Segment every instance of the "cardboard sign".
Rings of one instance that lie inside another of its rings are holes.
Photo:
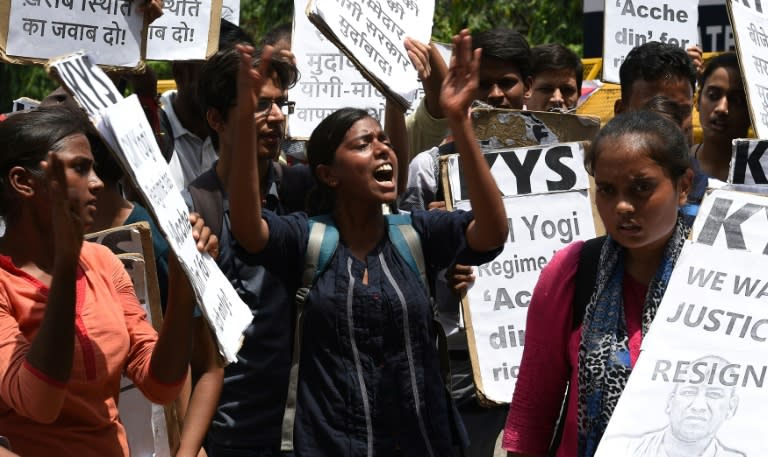
[[[86,50],[97,64],[118,67],[137,68],[143,65],[146,32],[143,15],[137,12],[137,0],[8,0],[0,3],[0,58],[11,63],[42,63],[49,58],[67,54],[80,49]]]
[[[739,60],[749,102],[752,125],[757,137],[768,140],[768,32],[768,4],[760,1],[728,0],[727,4],[733,28]]]
[[[222,11],[222,0],[165,0],[163,6],[163,15],[148,26],[146,59],[155,60],[205,60],[218,50],[218,45],[220,22]]]
[[[591,141],[600,129],[600,119],[594,116],[500,109],[475,109],[472,113],[473,130],[480,141],[485,143],[485,147],[492,149],[585,141]]]
[[[434,11],[434,0],[419,1],[409,0],[367,0],[358,2],[351,0],[311,0],[306,9],[309,20],[350,59],[365,77],[382,93],[386,94],[404,109],[408,108],[415,97],[417,86],[416,82],[417,76],[403,44],[405,38],[410,37],[425,43],[429,42]]]
[[[236,355],[241,345],[242,333],[252,320],[251,311],[240,298],[210,255],[198,253],[188,219],[189,213],[179,190],[171,177],[168,165],[161,153],[142,108],[135,94],[125,99],[115,96],[116,90],[104,73],[97,67],[89,64],[87,57],[79,53],[49,63],[52,73],[56,74],[78,103],[86,109],[102,136],[140,192],[191,283],[201,310],[216,337],[220,352],[228,362],[236,361]],[[69,73],[78,73],[76,78]],[[74,80],[76,85],[67,84]],[[79,72],[75,69],[88,69]]]
[[[631,49],[651,41],[668,43],[685,49],[698,44],[698,0],[609,0],[605,0],[603,51],[603,81],[620,83],[619,69],[624,59]]]
[[[555,252],[573,241],[593,238],[595,234],[592,209],[588,193],[589,181],[583,165],[583,146],[577,143],[569,143],[526,148],[488,151],[484,153],[503,199],[508,218],[509,234],[502,253],[492,262],[476,267],[475,272],[476,280],[463,303],[463,308],[475,384],[480,398],[493,403],[507,403],[511,401],[523,351],[527,308],[541,269],[549,262]],[[468,210],[470,206],[463,182],[463,175],[458,154],[442,160],[446,170],[449,207]]]
[[[733,152],[729,174],[728,182],[734,184],[761,185],[768,184],[768,179],[766,176],[766,170],[768,170],[768,155],[766,155],[766,149],[768,149],[768,140],[736,139],[732,141],[733,147]]]
[[[631,375],[596,453],[597,457],[679,455],[694,452],[698,455],[758,456],[768,454],[768,441],[764,440],[763,410],[768,397],[768,355],[764,349],[768,336],[768,309],[765,305],[768,294],[768,252],[765,248],[768,234],[768,197],[721,190],[716,190],[705,197],[694,225],[691,241],[687,241],[678,260],[652,326],[643,341],[641,355]]]
[[[131,455],[139,457],[170,457],[172,449],[176,449],[179,442],[180,429],[174,404],[164,406],[151,403],[128,378],[122,376],[119,400],[119,412],[121,421],[125,427]],[[121,259],[132,281],[137,296],[154,328],[159,331],[162,325],[162,315],[150,226],[145,221],[85,235],[86,240],[107,246]]]

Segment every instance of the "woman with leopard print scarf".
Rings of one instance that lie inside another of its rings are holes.
[[[573,306],[576,277],[584,243],[576,242],[558,252],[542,272],[529,306],[524,352],[505,430],[503,446],[514,456],[592,457],[639,354],[642,338],[650,327],[689,229],[679,214],[679,207],[685,203],[693,177],[685,137],[676,125],[654,113],[642,111],[618,115],[599,132],[585,158],[585,166],[596,180],[596,204],[608,236],[602,242],[594,285],[582,316]],[[567,402],[559,445],[550,450],[564,394],[567,390]]]

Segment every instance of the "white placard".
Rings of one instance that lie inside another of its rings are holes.
[[[87,50],[96,64],[125,67],[136,67],[141,61],[143,15],[137,11],[137,2],[133,0],[11,0],[10,16],[6,51],[8,55],[30,58],[47,59],[82,49]]]
[[[105,73],[89,62],[87,55],[77,53],[51,63],[61,80],[79,104],[84,107],[142,195],[165,237],[190,280],[196,295],[198,305],[215,334],[220,351],[227,361],[234,362],[241,343],[242,333],[252,320],[251,310],[239,297],[230,283],[210,256],[197,251],[188,219],[189,213],[179,190],[171,177],[169,168],[160,151],[144,112],[135,94],[123,99]]]
[[[239,26],[240,20],[240,0],[223,0],[221,17],[229,22]]]
[[[736,47],[749,101],[752,124],[758,138],[768,139],[768,36],[766,29],[768,29],[768,1],[764,7],[760,0],[755,1],[738,1],[728,0],[727,4],[730,15],[737,46]]]
[[[581,143],[564,143],[544,146],[487,151],[483,153],[503,197],[577,190],[585,190],[589,188],[589,179],[583,164],[584,151]],[[459,155],[449,157],[449,176],[452,198],[455,206],[458,202],[467,201],[469,197],[463,179],[463,173],[459,165]]]
[[[430,40],[434,10],[434,0],[367,0],[363,1],[345,0],[314,0],[309,4],[307,13],[319,17],[341,43],[369,73],[379,80],[397,96],[405,100],[405,106],[409,106],[415,97],[418,86],[416,82],[417,74],[408,56],[403,43],[407,36],[427,44]]]
[[[310,22],[304,12],[307,0],[294,0],[294,16],[292,50],[296,56],[297,64],[301,78],[297,85],[289,91],[290,100],[296,101],[296,109],[289,119],[289,136],[293,138],[308,138],[319,122],[339,108],[351,106],[367,109],[377,120],[382,121],[384,117],[385,99],[374,86],[363,77],[351,61]]]
[[[768,197],[720,189],[717,189],[706,195],[703,200],[693,226],[691,237],[695,242],[725,250],[736,250],[757,253],[768,253]]]
[[[759,252],[736,251],[687,241],[678,260],[652,326],[643,342],[641,354],[615,410],[595,457],[636,457],[670,455],[698,455],[739,457],[768,455],[768,445],[763,418],[768,395],[768,353],[764,350],[768,335],[768,308],[765,304],[768,293],[768,257]],[[762,216],[763,231],[768,231],[768,220]]]
[[[148,26],[146,58],[152,60],[205,60],[207,56],[209,36],[211,21],[212,7],[220,7],[220,3],[216,1],[204,0],[165,0],[163,6],[163,15]]]
[[[588,178],[583,166],[583,150],[578,143],[486,153],[486,158],[493,157],[491,170],[502,193],[508,219],[509,235],[502,252],[495,260],[475,268],[476,281],[467,294],[468,311],[466,315],[469,344],[477,388],[485,398],[500,403],[507,403],[511,401],[523,351],[527,311],[532,292],[542,269],[550,260],[555,252],[573,241],[593,238],[595,234],[592,209],[588,192]],[[460,191],[459,162],[452,156],[449,160],[449,175],[452,196]],[[549,190],[536,183],[548,181],[568,184],[567,189]],[[509,167],[504,160],[505,155],[510,163],[524,163],[531,172],[525,179],[523,167]],[[471,209],[468,200],[454,201],[458,209]],[[519,177],[515,178],[510,169],[517,170]],[[533,165],[541,162],[547,170]],[[551,169],[545,164],[560,164]]]
[[[100,131],[111,130],[118,145],[111,145],[115,151],[120,150],[120,158],[133,178],[157,220],[159,226],[190,280],[202,312],[215,334],[222,354],[230,362],[236,362],[236,355],[241,345],[242,333],[252,320],[252,314],[247,305],[242,301],[216,263],[207,253],[202,254],[197,250],[188,220],[189,214],[185,203],[170,174],[170,170],[160,151],[137,97],[134,94],[105,109],[102,113],[103,123],[98,126]]]
[[[768,140],[738,139],[732,141],[732,149],[733,153],[729,173],[728,182],[733,184],[762,185],[768,184],[768,179],[766,176],[766,170],[768,170],[768,154],[765,153],[768,148]]]
[[[684,49],[698,44],[698,0],[617,0],[605,0],[603,51],[603,80],[614,83],[620,83],[619,70],[622,62],[631,49],[650,41],[655,41],[676,45]]]

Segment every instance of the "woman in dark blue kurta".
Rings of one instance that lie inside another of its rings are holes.
[[[326,118],[314,131],[307,145],[309,162],[320,187],[315,212],[330,214],[339,232],[339,242],[331,261],[310,292],[305,307],[294,446],[297,456],[356,456],[444,456],[453,454],[448,400],[440,374],[430,302],[424,286],[389,240],[382,204],[391,203],[397,196],[398,170],[408,167],[399,161],[380,125],[364,110],[345,108]],[[427,268],[436,271],[453,263],[478,264],[496,257],[507,236],[506,216],[500,194],[476,143],[467,114],[477,86],[478,53],[473,53],[467,31],[454,38],[456,55],[443,86],[440,102],[453,130],[474,212],[417,212],[412,215],[412,225],[419,236]],[[257,165],[252,152],[254,103],[245,84],[259,89],[265,67],[250,71],[248,48],[240,48],[243,57],[238,94],[246,94],[238,105],[238,145],[229,188],[232,231],[240,247],[295,289],[300,285],[308,237],[308,218],[302,213],[280,217],[262,209]],[[263,61],[269,57],[269,50],[265,50]],[[255,115],[270,115],[270,110]]]

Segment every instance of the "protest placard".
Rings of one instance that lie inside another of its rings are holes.
[[[765,174],[768,169],[768,155],[765,154],[768,147],[768,140],[736,139],[732,141],[733,147],[733,151],[729,175],[728,182],[733,184],[762,185],[768,184],[768,179]]]
[[[164,406],[151,403],[139,390],[130,379],[123,376],[120,383],[119,408],[120,419],[125,427],[131,456],[140,457],[170,457],[171,451],[178,446],[180,433],[176,409],[174,404]],[[162,325],[162,315],[150,225],[144,221],[133,224],[111,228],[103,231],[87,234],[84,239],[106,246],[121,259],[132,281],[136,295],[154,328],[159,331]]]
[[[768,355],[764,349],[768,336],[768,309],[764,306],[768,293],[768,249],[768,197],[719,189],[705,196],[692,230],[691,239],[684,246],[652,325],[642,343],[642,352],[613,415],[596,457],[679,455],[686,446],[694,455],[768,455],[768,444],[762,434],[762,407],[768,398],[765,382],[768,371]]]
[[[742,0],[726,0],[735,38],[737,51],[748,98],[752,124],[754,130],[758,138],[768,139],[768,34],[766,30],[768,26],[768,3],[764,6],[759,0],[755,2]]]
[[[164,0],[163,9],[163,15],[148,26],[146,58],[152,60],[204,60],[215,53],[218,49],[218,41],[221,15],[222,11],[222,0]]]
[[[239,25],[240,21],[240,0],[223,0],[223,2],[221,14],[221,18],[227,20],[227,21],[236,25]]]
[[[419,1],[409,0],[367,0],[358,2],[351,0],[312,0],[307,4],[306,12],[309,19],[322,33],[342,51],[366,78],[383,94],[387,95],[404,109],[408,108],[415,97],[418,86],[416,82],[417,74],[411,63],[403,44],[405,37],[410,37],[425,43],[429,42],[434,11],[434,0]]]
[[[71,53],[77,50],[86,50],[98,65],[133,68],[141,67],[143,63],[146,32],[143,15],[137,11],[137,2],[133,0],[10,0],[0,2],[0,58],[11,63],[41,63],[50,58]]]
[[[583,147],[578,142],[525,148],[485,151],[484,155],[502,195],[508,219],[509,235],[502,252],[494,261],[477,267],[475,284],[470,288],[464,301],[464,317],[475,383],[479,397],[496,403],[507,403],[511,401],[523,350],[527,308],[541,269],[548,263],[555,251],[574,241],[595,237],[592,209],[588,193],[589,181],[583,165]],[[455,155],[444,159],[448,207],[460,209],[470,209],[459,158]]]
[[[698,0],[677,0],[673,2],[669,0],[605,0],[603,48],[603,81],[620,83],[619,69],[624,59],[631,49],[651,41],[656,41],[671,44],[685,49],[698,44]]]
[[[102,136],[142,195],[193,287],[199,307],[216,336],[220,351],[227,361],[234,362],[241,343],[242,333],[252,320],[251,311],[239,297],[230,283],[209,255],[198,253],[188,219],[189,213],[179,190],[171,177],[168,165],[159,149],[143,110],[135,94],[123,99],[103,72],[80,52],[49,62],[48,67],[72,94],[74,99],[88,112]]]
[[[501,109],[483,109],[473,109],[472,116],[473,129],[477,138],[489,148],[503,148],[584,141],[591,141],[600,129],[600,119],[594,116]]]

